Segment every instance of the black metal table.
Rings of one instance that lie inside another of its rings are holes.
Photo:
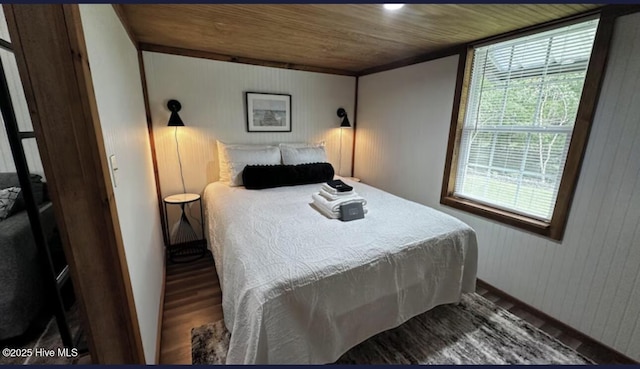
[[[206,239],[204,235],[204,220],[202,203],[200,194],[183,193],[168,196],[163,199],[166,229],[167,253],[170,261],[174,263],[184,263],[193,261],[202,257],[206,254],[207,246]],[[199,202],[200,210],[200,224],[201,234],[199,238],[191,224],[185,211],[185,206],[195,202]],[[168,205],[180,205],[181,209],[180,218],[178,222],[174,239],[175,243],[172,243],[168,211]]]

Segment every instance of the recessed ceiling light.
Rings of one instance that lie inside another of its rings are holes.
[[[384,8],[388,10],[397,10],[403,7],[406,4],[383,4]]]

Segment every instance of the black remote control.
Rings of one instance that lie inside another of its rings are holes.
[[[352,190],[353,188],[342,181],[340,180],[331,180],[333,181],[328,181],[327,183],[330,187],[334,188],[339,192],[347,192]]]

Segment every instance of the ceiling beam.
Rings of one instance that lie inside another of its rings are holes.
[[[356,76],[357,72],[353,71],[304,65],[289,63],[248,58],[215,53],[206,51],[188,49],[145,43],[139,43],[139,50],[146,51],[200,58],[220,61],[254,65],[277,68],[296,70],[311,72],[350,76]]]
[[[358,76],[364,76],[370,74],[381,72],[415,64],[421,63],[454,55],[458,55],[466,49],[466,44],[463,44],[430,52],[420,55],[400,60],[387,64],[365,69],[358,72]]]

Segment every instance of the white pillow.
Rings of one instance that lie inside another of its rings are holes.
[[[296,144],[292,145],[286,144],[280,144],[280,149],[282,156],[282,162],[286,165],[294,165],[327,162],[327,157],[324,145],[308,146],[300,147]]]
[[[267,148],[272,146],[266,145],[259,145],[237,144],[227,144],[223,142],[216,140],[217,144],[219,164],[219,180],[222,182],[230,182],[231,174],[229,164],[229,160],[227,152],[228,149],[254,149]]]
[[[242,173],[246,165],[279,165],[281,161],[280,149],[276,146],[260,145],[228,145],[218,141],[218,149],[220,173],[220,181],[225,182],[231,186],[239,186],[243,185],[242,178]]]

